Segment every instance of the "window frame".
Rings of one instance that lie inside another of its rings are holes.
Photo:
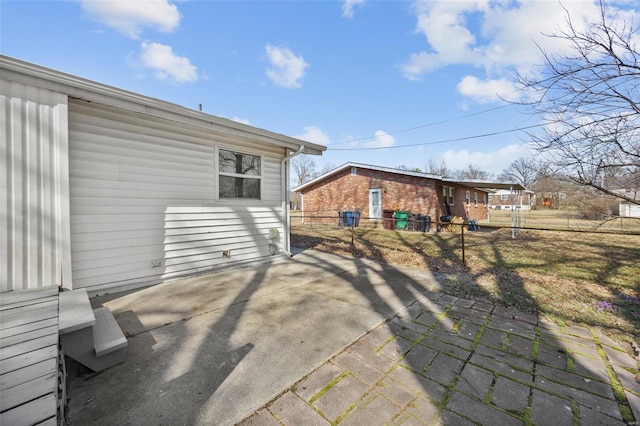
[[[478,207],[478,194],[475,190],[474,193],[474,206]]]
[[[470,190],[466,190],[465,193],[465,201],[468,207],[471,203],[471,192]]]
[[[447,186],[443,185],[443,192],[442,190],[443,198],[443,204],[445,204],[444,201],[448,202],[449,206],[454,206],[455,204],[455,190],[453,186]]]
[[[249,202],[262,201],[264,196],[263,191],[264,159],[263,155],[255,152],[241,150],[231,147],[219,146],[221,147],[216,147],[215,154],[215,201],[222,201]],[[220,162],[220,155],[221,151],[231,152],[230,153],[244,155],[258,158],[259,162],[259,174],[255,175],[227,172],[223,172]],[[259,194],[258,198],[250,197],[225,197],[221,196],[220,176],[245,179],[254,179],[258,181],[258,188]]]

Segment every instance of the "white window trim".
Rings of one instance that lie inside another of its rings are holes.
[[[214,196],[215,201],[226,202],[239,202],[246,203],[262,201],[264,196],[263,180],[264,166],[264,157],[261,153],[253,152],[249,150],[239,150],[235,147],[217,146],[215,149],[215,168],[214,166],[215,173]],[[253,175],[246,175],[234,173],[220,172],[219,155],[220,150],[260,157],[260,167],[261,171],[259,176]],[[220,175],[225,176],[257,179],[260,183],[260,198],[228,198],[220,197]]]
[[[455,192],[454,187],[450,186],[443,186],[443,197],[446,198],[442,201],[447,201],[449,204],[449,206],[454,206],[455,204]]]

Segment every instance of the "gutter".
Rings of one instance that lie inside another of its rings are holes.
[[[284,254],[289,257],[293,256],[290,245],[290,210],[289,205],[290,201],[289,176],[289,164],[290,160],[299,155],[304,153],[305,145],[300,145],[297,151],[285,157],[281,160],[281,176],[283,192],[282,197],[283,202],[282,207],[283,217],[282,222],[284,237]]]

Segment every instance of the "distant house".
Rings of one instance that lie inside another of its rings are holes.
[[[221,118],[0,55],[0,93],[3,140],[0,144],[0,196],[3,207],[0,216],[0,292],[52,285],[87,289],[92,295],[156,283],[168,279],[281,255],[289,252],[288,200],[289,160],[298,153],[321,154],[325,147]]]
[[[612,207],[613,214],[623,217],[640,217],[640,205],[632,203],[626,200],[618,199],[617,203]],[[620,192],[628,198],[635,199],[640,203],[640,191],[631,191],[621,190]]]
[[[513,191],[501,189],[503,190],[497,190],[488,196],[489,198],[489,208],[498,210],[503,209],[511,210],[509,209],[531,210],[532,206],[535,206],[536,200],[536,196],[533,191],[525,190],[514,193]]]
[[[302,193],[302,210],[304,217],[314,217],[313,221],[335,222],[339,211],[359,210],[363,220],[381,220],[385,210],[400,210],[428,216],[434,221],[448,213],[447,204],[452,215],[475,220],[483,220],[487,219],[488,197],[490,188],[506,187],[505,184],[482,181],[464,181],[431,174],[356,163],[347,163],[292,190]]]

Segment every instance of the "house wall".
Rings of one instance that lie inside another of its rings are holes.
[[[282,249],[283,229],[281,170],[284,149],[268,147],[245,138],[126,112],[73,99],[69,105],[69,137],[71,212],[71,239],[74,288],[85,287],[93,293],[149,284],[177,276],[210,270],[230,264],[269,256]],[[216,200],[217,147],[262,155],[262,200]],[[223,257],[223,251],[230,251],[230,257]]]
[[[382,193],[382,210],[403,210],[430,216],[434,220],[444,214],[444,202],[442,198],[442,183],[432,179],[361,168],[357,168],[356,175],[352,174],[351,169],[345,169],[303,190],[303,210],[305,218],[315,222],[338,223],[338,210],[360,210],[363,220],[370,218],[369,205],[369,189],[380,188]],[[486,205],[481,191],[478,191],[479,205],[475,206],[472,199],[471,206],[465,206],[465,187],[451,184],[455,189],[454,193],[455,201],[452,211],[455,215],[481,220],[486,217]]]
[[[60,93],[2,79],[0,83],[0,119],[2,123],[2,134],[0,142],[0,239],[0,292],[35,288],[52,285],[71,285],[71,269],[69,239],[69,206],[67,120],[67,97]]]
[[[441,215],[447,215],[446,208],[443,197],[442,186],[449,186],[454,188],[454,205],[450,205],[451,213],[455,216],[473,220],[482,221],[487,219],[487,205],[485,197],[486,192],[472,188],[447,182],[437,182],[439,204],[441,207],[441,213],[437,215],[438,220]],[[469,191],[470,197],[469,203],[466,202],[466,191]],[[474,195],[476,192],[478,196],[478,202],[476,206]]]

